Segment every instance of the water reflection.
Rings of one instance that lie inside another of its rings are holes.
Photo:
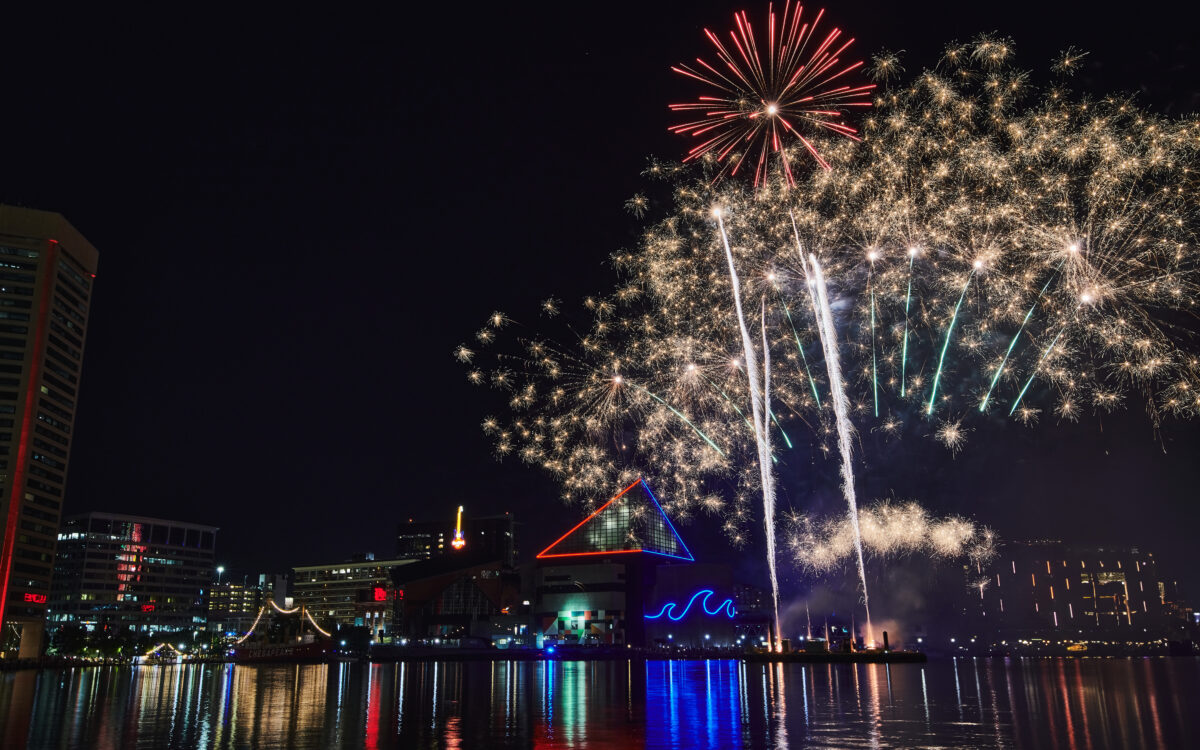
[[[1193,746],[1200,742],[1200,660],[1160,659],[957,660],[918,665],[855,665],[747,664],[735,661],[415,663],[278,666],[189,665],[7,673],[0,675],[0,739],[3,747],[119,748],[132,747],[449,747],[796,747],[909,747],[914,746],[1079,748]]]

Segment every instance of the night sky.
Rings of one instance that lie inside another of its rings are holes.
[[[504,408],[499,394],[470,386],[451,354],[495,310],[533,320],[539,300],[554,294],[572,311],[585,294],[609,292],[616,278],[607,257],[635,244],[643,223],[623,210],[624,201],[647,185],[639,174],[649,157],[678,158],[684,142],[668,133],[667,102],[691,92],[668,67],[707,52],[702,27],[724,30],[738,7],[761,17],[767,3],[561,4],[549,12],[505,3],[479,11],[460,3],[379,15],[247,15],[43,17],[5,23],[0,202],[62,212],[100,251],[65,512],[127,512],[217,525],[220,561],[235,575],[341,560],[360,550],[390,557],[398,520],[452,517],[460,502],[472,513],[516,512],[526,557],[542,548],[578,518],[545,475],[514,460],[496,463],[478,422]],[[919,497],[935,509],[974,516],[1008,538],[1053,537],[1082,542],[1128,542],[1157,550],[1199,600],[1200,577],[1188,567],[1198,521],[1200,425],[1172,420],[1156,435],[1135,397],[1127,413],[1058,427],[1049,416],[1034,430],[1011,424],[973,433],[962,455],[901,443],[860,456],[861,496]],[[1100,8],[1078,15],[1046,3],[828,5],[828,18],[858,37],[858,53],[901,49],[909,75],[934,61],[946,42],[995,29],[1016,39],[1019,65],[1041,71],[1068,44],[1093,51],[1078,84],[1095,92],[1129,91],[1158,112],[1191,113],[1200,105],[1194,7],[1139,4],[1114,15]],[[814,458],[812,472],[785,487],[785,504],[838,511],[841,502],[831,462]],[[728,549],[713,531],[695,522],[681,531],[701,558],[725,558]],[[755,553],[743,565],[751,573],[762,565]],[[670,206],[656,205],[647,220],[664,216]]]

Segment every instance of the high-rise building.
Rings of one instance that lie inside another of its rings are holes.
[[[3,531],[0,554],[0,657],[32,657],[40,653],[71,445],[92,287],[97,267],[98,251],[58,213],[0,205],[0,521]]]
[[[138,516],[93,512],[65,519],[59,536],[53,588],[49,600],[48,620],[51,627],[75,623],[90,630],[131,629],[137,632],[204,630],[207,619],[207,599],[213,576],[216,527]]]

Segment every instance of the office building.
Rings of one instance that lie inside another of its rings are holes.
[[[3,525],[0,556],[0,657],[36,657],[41,651],[72,438],[92,288],[99,256],[95,248],[58,213],[0,205],[0,521]]]
[[[1047,641],[1059,644],[1070,640],[1113,642],[1150,642],[1167,637],[1174,621],[1185,621],[1191,612],[1180,602],[1175,582],[1162,576],[1154,554],[1135,547],[1071,545],[1056,541],[1008,542],[987,566],[965,565],[967,585],[963,611],[974,634],[994,642]]]
[[[213,577],[216,527],[162,519],[96,512],[66,518],[59,534],[53,585],[50,595],[47,622],[52,629],[66,624],[78,624],[89,630],[130,630],[147,633],[202,630],[207,624],[207,596]]]
[[[219,580],[210,587],[207,605],[207,626],[210,631],[229,634],[242,634],[250,629],[263,607],[267,607],[273,599],[280,608],[287,609],[284,599],[286,592],[286,577],[262,574],[254,577],[244,577],[241,581]]]
[[[344,562],[293,567],[293,590],[294,604],[305,606],[313,618],[324,628],[359,626],[367,627],[381,636],[389,632],[391,619],[392,574],[393,568],[414,563],[414,559],[375,560],[372,554],[368,553]]]

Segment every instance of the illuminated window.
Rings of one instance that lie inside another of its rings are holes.
[[[15,248],[4,246],[0,246],[0,254],[17,257],[36,259],[41,255],[38,251]]]

